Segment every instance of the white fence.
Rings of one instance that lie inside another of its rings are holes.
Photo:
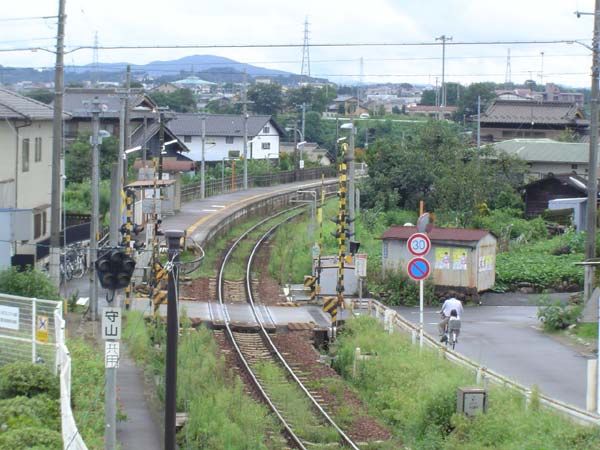
[[[510,388],[522,394],[526,400],[530,399],[531,393],[530,389],[500,374],[495,372],[460,354],[448,348],[432,336],[424,332],[423,345],[438,351],[442,357],[456,364],[471,370],[475,373],[477,384],[490,382]],[[413,344],[418,344],[419,334],[419,326],[409,321],[393,310],[374,300],[369,300],[355,306],[360,307],[366,306],[370,315],[376,318],[383,323],[385,329],[390,333],[396,330],[403,332],[412,336]],[[580,423],[590,425],[600,425],[600,416],[547,396],[540,393],[540,402],[547,407]]]
[[[30,361],[35,364],[45,364],[60,376],[60,387],[61,425],[62,430],[63,444],[65,450],[87,450],[75,423],[71,406],[71,359],[65,343],[65,322],[62,317],[62,302],[22,297],[5,294],[0,294],[0,365],[18,361]]]

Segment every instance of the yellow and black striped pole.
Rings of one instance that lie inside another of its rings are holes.
[[[126,220],[124,225],[123,223],[123,236],[121,245],[125,248],[125,253],[130,256],[132,252],[131,247],[131,235],[133,227],[133,207],[135,196],[134,191],[128,188],[125,192],[125,202]],[[126,310],[130,308],[132,290],[130,285],[125,288],[125,304]]]
[[[321,276],[322,268],[321,257],[323,250],[323,213],[325,196],[324,175],[322,173],[321,198],[320,204],[317,210],[317,220],[319,228],[318,251],[319,249],[316,276],[316,295],[319,296],[321,289]]]
[[[337,222],[337,229],[336,236],[338,240],[338,271],[336,293],[337,291],[337,304],[338,308],[343,308],[344,304],[344,272],[346,252],[347,224],[347,167],[345,159],[346,153],[348,146],[346,143],[342,143],[339,158],[339,187],[338,191],[339,203]],[[332,317],[332,328],[337,326],[337,315]],[[332,337],[335,338],[335,328],[332,331]]]

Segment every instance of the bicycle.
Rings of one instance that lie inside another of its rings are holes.
[[[459,318],[454,320],[449,320],[446,326],[444,335],[442,339],[446,346],[450,346],[454,351],[455,346],[458,341],[458,337],[460,333],[461,324]]]
[[[66,254],[66,264],[68,267],[72,278],[82,278],[87,270],[86,264],[86,260],[84,250],[80,245],[76,245],[67,249]]]

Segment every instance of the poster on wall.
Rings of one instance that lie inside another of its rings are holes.
[[[450,255],[451,249],[446,247],[439,247],[435,249],[435,268],[443,270],[451,270],[451,257]]]
[[[485,256],[480,256],[478,262],[478,271],[481,272],[489,271],[494,270],[494,256],[492,255],[483,255]]]
[[[452,250],[452,269],[459,271],[467,271],[467,250],[465,249],[456,248]]]

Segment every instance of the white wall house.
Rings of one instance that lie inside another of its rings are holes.
[[[205,115],[205,161],[212,162],[221,161],[225,158],[237,158],[243,156],[243,139],[244,121],[242,115]],[[286,133],[270,116],[262,115],[260,116],[249,116],[247,125],[249,145],[247,151],[248,159],[279,159],[280,145],[280,139]],[[190,152],[187,156],[195,161],[202,161],[202,114],[190,113],[177,114],[177,116],[167,124],[172,132],[189,148]]]
[[[38,242],[48,237],[50,233],[51,173],[52,153],[52,127],[53,109],[47,105],[4,89],[0,90],[0,208],[32,209],[32,218],[33,239],[22,245],[13,244],[10,252],[22,254],[35,254],[36,247],[30,244]]]

